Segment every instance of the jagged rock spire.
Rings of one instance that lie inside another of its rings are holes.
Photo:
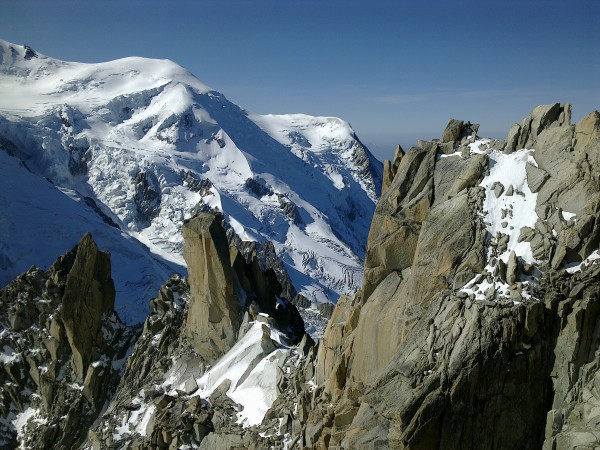
[[[227,237],[218,215],[207,213],[200,213],[183,224],[183,234],[185,241],[184,256],[189,268],[190,300],[189,309],[185,329],[185,334],[201,354],[210,359],[227,351],[236,341],[241,319],[241,307],[234,288]]]

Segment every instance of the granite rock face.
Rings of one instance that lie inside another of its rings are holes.
[[[234,287],[226,233],[219,221],[218,215],[201,214],[184,223],[183,232],[185,241],[184,256],[188,265],[191,300],[184,332],[199,352],[208,359],[213,359],[233,346],[237,337],[237,331],[241,322],[240,305]]]
[[[114,284],[111,277],[110,264],[110,255],[99,251],[90,235],[86,234],[78,245],[77,251],[73,265],[66,279],[65,290],[62,300],[62,314],[66,335],[70,346],[73,352],[72,359],[72,366],[78,382],[83,382],[91,363],[99,358],[103,349],[107,346],[102,332],[103,318],[110,315],[113,311],[115,294]]]
[[[465,122],[451,119],[441,141],[422,142],[403,156],[395,171],[392,163],[385,164],[387,184],[375,212],[369,237],[363,290],[353,298],[340,298],[314,360],[316,389],[311,399],[310,411],[297,438],[302,448],[486,449],[498,448],[591,449],[600,445],[598,394],[600,346],[600,269],[593,252],[598,249],[597,219],[600,172],[594,158],[600,153],[600,114],[594,111],[574,126],[570,124],[570,106],[555,104],[538,107],[520,125],[512,128],[505,142],[477,141],[476,131],[465,133]],[[495,168],[504,161],[501,152],[522,160],[523,184],[491,184]],[[515,216],[533,216],[533,224],[516,230]],[[516,196],[529,203],[516,213]],[[494,201],[500,206],[496,219],[491,209]],[[441,146],[449,142],[455,154]],[[529,247],[533,258],[521,251]]]
[[[270,394],[276,396],[291,384],[289,376],[304,356],[303,349],[312,345],[309,337],[304,334],[304,324],[297,310],[291,303],[280,297],[282,289],[273,270],[263,270],[255,251],[247,260],[236,246],[229,247],[221,215],[209,213],[199,213],[184,224],[185,255],[188,265],[189,283],[178,277],[171,277],[151,302],[152,313],[144,323],[143,330],[127,362],[124,374],[106,411],[89,432],[86,447],[95,448],[177,449],[181,447],[215,449],[280,447],[283,437],[277,434],[280,415],[275,413],[258,424],[242,426],[237,417],[248,405],[240,405],[232,399],[236,390],[255,389],[256,402],[261,402],[262,389],[271,385]],[[260,373],[273,368],[275,363],[279,375],[269,379],[262,379]],[[261,330],[255,344],[244,347],[257,328]],[[217,380],[215,386],[209,387],[212,378]]]
[[[279,426],[279,413],[265,421],[265,425],[241,426],[235,416],[245,408],[232,399],[234,390],[254,389],[266,392],[264,414],[277,395],[291,384],[290,375],[313,344],[295,307],[281,296],[282,288],[273,269],[263,270],[255,252],[247,259],[234,247],[230,247],[219,215],[200,213],[185,224],[186,250],[190,279],[189,283],[177,276],[170,278],[150,303],[152,312],[141,328],[126,328],[113,311],[115,292],[110,273],[110,255],[99,250],[88,233],[77,246],[61,258],[46,273],[34,267],[0,291],[0,344],[2,349],[2,367],[0,371],[0,448],[136,448],[140,449],[177,448],[186,445],[196,448],[262,448],[281,445],[283,438],[275,433]],[[211,375],[209,370],[234,346],[245,348],[229,362],[232,381],[227,379],[208,390],[202,377],[221,376],[223,369]],[[261,378],[262,371],[273,372],[273,377]],[[259,339],[243,345],[255,335],[261,329]]]

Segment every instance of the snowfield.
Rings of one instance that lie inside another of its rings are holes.
[[[0,283],[4,283],[33,264],[45,267],[77,242],[84,231],[91,231],[101,247],[113,253],[113,272],[117,285],[119,314],[129,322],[141,322],[147,313],[148,290],[155,291],[170,271],[186,272],[182,252],[181,224],[195,208],[221,210],[227,222],[242,239],[261,243],[271,239],[297,290],[314,303],[336,301],[339,294],[353,293],[361,284],[365,244],[381,181],[382,166],[359,141],[349,124],[337,118],[300,115],[257,115],[248,113],[171,61],[131,58],[96,64],[66,63],[35,53],[32,49],[0,40],[0,146],[3,163],[0,200],[7,212],[0,221]]]
[[[211,367],[204,368],[186,358],[174,359],[172,366],[165,374],[163,382],[157,388],[166,395],[178,396],[187,391],[189,397],[199,397],[209,403],[214,392],[219,390],[239,406],[235,421],[243,427],[250,427],[260,424],[278,396],[278,373],[285,369],[284,364],[296,364],[300,356],[296,349],[287,346],[284,336],[269,323],[267,315],[261,314],[263,321],[259,320],[249,323],[249,328],[236,344]],[[155,405],[144,400],[145,396],[142,388],[133,401],[137,406],[134,411],[127,411],[123,417],[117,418],[120,424],[112,434],[117,441],[136,433],[146,437],[149,424],[156,412]]]
[[[493,273],[496,263],[490,263],[495,259],[508,264],[509,257],[512,251],[527,264],[539,263],[533,256],[530,242],[519,241],[521,230],[525,227],[534,228],[538,218],[535,209],[538,193],[532,193],[527,182],[526,164],[537,165],[533,156],[535,151],[531,149],[521,149],[509,155],[489,147],[490,139],[480,139],[469,144],[470,154],[487,153],[489,157],[489,173],[480,184],[485,190],[485,199],[483,205],[483,218],[487,231],[492,238],[497,240],[508,237],[505,249],[494,258],[491,252],[491,246],[487,248],[487,257],[489,262],[485,269],[488,273]],[[495,277],[491,283],[477,275],[463,287],[462,291],[468,294],[474,294],[477,300],[486,300],[486,294],[490,289],[505,297],[509,297],[509,284]],[[523,295],[527,297],[530,284],[537,285],[537,278],[529,277],[524,283]]]

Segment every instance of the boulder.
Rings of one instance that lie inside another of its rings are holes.
[[[527,182],[530,189],[533,193],[538,192],[550,176],[547,172],[529,163],[526,164]]]
[[[237,434],[225,433],[210,433],[202,439],[199,449],[202,450],[247,450],[249,447],[249,441],[242,436]]]
[[[521,128],[520,124],[514,124],[510,129],[506,138],[506,142],[504,150],[504,153],[508,154],[512,153],[517,149]]]
[[[506,266],[506,282],[510,285],[514,284],[518,280],[519,274],[519,261],[514,250],[510,252],[508,260]]]
[[[189,377],[184,383],[184,391],[188,396],[198,390],[198,386],[194,377]]]
[[[500,197],[504,191],[504,186],[502,183],[498,182],[496,182],[495,184],[494,182],[493,188],[494,194],[496,198]]]
[[[451,142],[458,141],[463,127],[464,123],[463,121],[451,118],[448,122],[444,131],[442,135],[442,142]]]
[[[454,119],[450,118],[448,122],[445,129],[442,134],[441,142],[446,143],[457,142],[466,137],[475,136],[479,128],[479,124],[472,124],[469,122],[465,122],[461,120]],[[447,151],[444,153],[448,153]]]
[[[550,127],[555,122],[559,120],[561,114],[564,115],[563,108],[559,103],[553,103],[555,104],[541,105],[533,109],[531,116],[532,120],[531,125],[532,134],[539,135],[542,130]]]
[[[520,131],[516,149],[527,148],[536,148],[537,137],[542,131],[549,128],[566,126],[570,125],[571,108],[570,104],[561,105],[557,103],[541,105],[533,109],[528,117],[524,119],[520,126]]]
[[[109,370],[105,367],[107,363],[105,362],[89,365],[83,384],[83,395],[95,411],[99,412],[103,405],[104,397],[101,389],[106,389],[106,385],[103,381],[104,376],[109,375]]]

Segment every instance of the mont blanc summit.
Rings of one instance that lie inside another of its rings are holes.
[[[365,244],[381,181],[382,167],[356,136],[349,124],[337,118],[300,115],[257,115],[244,110],[171,61],[132,57],[96,64],[64,62],[39,54],[32,48],[0,41],[0,142],[3,158],[16,157],[3,165],[1,202],[13,205],[0,223],[0,281],[4,283],[33,264],[51,264],[55,257],[76,244],[86,228],[92,227],[97,242],[113,254],[118,309],[127,321],[139,322],[146,316],[148,292],[155,292],[165,278],[164,273],[185,270],[181,224],[196,210],[222,211],[231,236],[235,233],[242,241],[271,242],[298,293],[314,305],[336,300],[339,294],[354,292],[361,284]]]

